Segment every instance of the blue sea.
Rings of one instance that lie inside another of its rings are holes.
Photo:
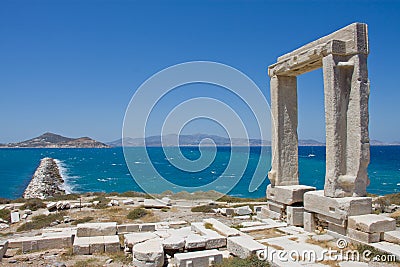
[[[42,157],[50,157],[57,159],[68,191],[76,193],[97,191],[108,192],[143,191],[134,180],[125,162],[124,155],[122,148],[113,148],[109,149],[0,149],[0,197],[7,198],[16,198],[20,197],[31,178]],[[265,190],[269,182],[267,178],[254,192],[249,192],[249,185],[259,160],[261,151],[259,147],[252,147],[249,154],[237,148],[234,152],[228,147],[218,147],[215,157],[210,165],[202,171],[189,172],[176,168],[170,158],[165,155],[162,148],[152,147],[146,149],[153,165],[160,174],[171,183],[183,186],[200,186],[213,181],[223,174],[231,158],[249,157],[248,163],[242,175],[233,171],[227,175],[233,178],[241,178],[237,184],[228,194],[233,196],[244,197],[265,197]],[[368,192],[376,194],[384,194],[400,192],[400,146],[372,146],[371,151],[371,161],[368,171],[371,183],[368,188]],[[325,172],[325,147],[299,147],[299,165],[300,183],[317,187],[317,189],[323,189]],[[195,147],[184,147],[180,150],[184,156],[195,161],[200,155],[200,151]],[[147,163],[139,158],[132,162],[136,173],[140,173],[145,168]],[[153,193],[160,193],[167,190],[176,191],[174,187],[164,187],[156,185]],[[128,148],[129,154],[134,155],[139,148]],[[156,183],[153,177],[148,177],[147,183]],[[223,188],[214,188],[218,191]]]

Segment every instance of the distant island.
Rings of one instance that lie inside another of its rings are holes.
[[[119,139],[114,141],[105,143],[94,140],[88,137],[71,138],[48,132],[37,137],[21,142],[4,144],[0,144],[0,148],[99,148],[122,147],[123,143],[123,139]],[[229,138],[216,135],[200,134],[195,134],[191,135],[179,135],[179,146],[198,146],[201,140],[203,145],[210,146],[214,144],[221,147],[236,146],[247,146],[247,144],[254,147],[261,146],[271,146],[271,141],[267,140],[238,138]],[[150,147],[175,146],[178,136],[175,134],[168,134],[163,137],[163,144],[161,141],[161,136],[152,136],[144,138],[132,138],[128,137],[124,138],[124,143],[126,147],[141,147],[145,146]],[[298,142],[299,146],[325,146],[325,143],[312,139],[300,139]],[[371,140],[371,146],[399,146],[400,142],[396,142],[388,143],[377,140]]]
[[[196,134],[192,135],[179,135],[179,146],[198,146],[201,141],[205,139],[212,139],[216,146],[247,146],[248,143],[251,146],[271,146],[271,141],[267,140],[254,139],[236,138],[231,138],[223,137],[215,135],[201,134]],[[123,143],[127,147],[140,147],[145,145],[149,147],[174,146],[178,137],[176,134],[168,134],[163,137],[163,144],[161,141],[161,136],[152,136],[144,138],[133,138],[127,137],[123,139],[120,139],[106,143],[112,147],[121,147]],[[305,140],[299,140],[299,146],[325,146],[325,144],[321,142],[310,139]],[[211,141],[204,140],[202,145],[214,145]]]
[[[37,137],[24,141],[16,143],[0,144],[0,148],[109,148],[110,146],[101,142],[99,142],[88,137],[70,138],[59,135],[52,133],[47,132]]]

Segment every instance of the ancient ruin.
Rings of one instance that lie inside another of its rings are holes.
[[[289,225],[303,225],[306,231],[313,232],[318,226],[331,232],[345,236],[357,237],[368,243],[373,240],[380,241],[377,237],[383,230],[374,232],[366,231],[364,236],[355,228],[349,224],[349,219],[357,221],[359,216],[369,216],[368,220],[374,220],[379,224],[384,224],[386,220],[372,215],[372,199],[366,196],[366,188],[369,183],[367,172],[369,161],[369,138],[368,129],[369,115],[368,111],[369,85],[367,66],[367,57],[369,52],[368,43],[367,25],[362,23],[354,23],[348,26],[308,44],[278,58],[277,63],[268,67],[268,73],[271,79],[271,107],[274,126],[272,142],[273,158],[269,177],[271,184],[267,189],[268,207],[262,212],[269,217],[286,220]],[[319,68],[323,68],[326,127],[326,170],[324,190],[316,191],[314,187],[299,185],[298,172],[298,145],[297,76]]]

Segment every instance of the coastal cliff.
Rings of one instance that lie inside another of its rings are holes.
[[[40,164],[33,175],[31,181],[25,190],[23,194],[23,198],[27,199],[34,198],[45,199],[52,196],[61,194],[65,194],[65,190],[62,189],[63,182],[64,182],[60,174],[59,169],[55,160],[51,158],[43,158],[40,163]]]

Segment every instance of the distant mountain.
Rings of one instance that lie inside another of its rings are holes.
[[[161,136],[152,136],[145,138],[124,138],[124,142],[125,146],[133,147],[142,146],[146,145],[150,147],[167,146],[174,146],[178,140],[178,136],[174,134],[164,135],[163,140],[161,140]],[[212,141],[207,139],[212,139],[217,146],[230,146],[230,139],[228,138],[214,135],[200,134],[193,135],[179,135],[179,146],[197,146],[203,139],[203,144],[208,145],[213,145]],[[233,138],[232,141],[234,146],[242,146],[246,145],[246,139],[237,138]],[[106,143],[111,146],[118,147],[122,146],[122,138],[112,142]],[[261,140],[251,139],[249,141],[250,145],[261,145]],[[271,145],[267,141],[264,145]]]
[[[298,142],[298,145],[301,146],[325,146],[325,143],[320,142],[312,139],[307,139],[301,140],[301,138]]]
[[[42,135],[35,138],[20,142],[16,143],[0,144],[0,147],[7,148],[108,148],[109,146],[105,144],[92,139],[88,137],[74,138],[70,138],[55,134],[47,132]]]

